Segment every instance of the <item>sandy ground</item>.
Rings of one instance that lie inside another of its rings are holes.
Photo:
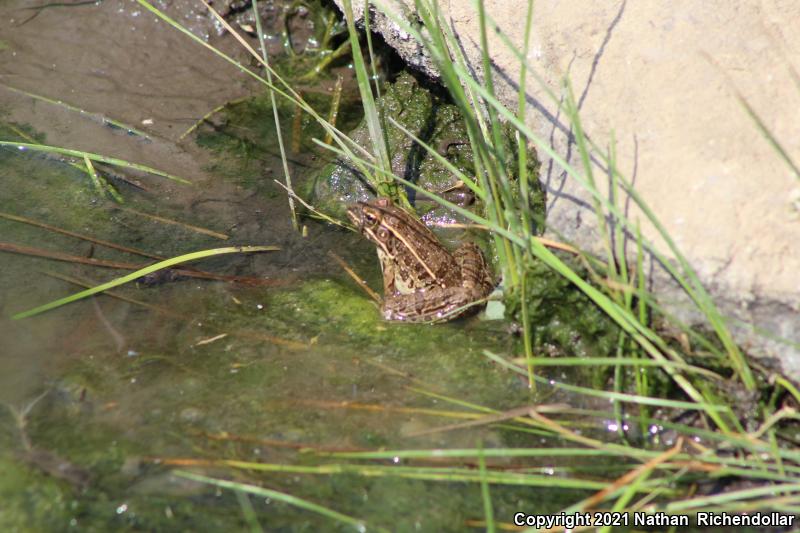
[[[709,3],[698,0],[680,0],[668,3],[618,1],[591,3],[569,0],[536,1],[532,41],[526,55],[530,64],[557,94],[562,78],[569,73],[587,134],[600,146],[608,146],[612,135],[616,139],[618,166],[635,185],[728,315],[767,330],[771,333],[800,343],[800,180],[763,137],[736,97],[738,90],[795,160],[800,161],[800,122],[796,119],[800,101],[800,79],[793,80],[792,73],[800,69],[800,34],[791,27],[800,17],[800,3],[783,0],[751,0],[733,3]],[[589,248],[598,249],[599,243],[587,193],[546,156],[541,177],[550,194],[548,220],[552,230]],[[529,78],[527,121],[554,149],[579,167],[577,151],[568,141],[569,123],[537,82]],[[479,37],[476,13],[470,0],[443,0],[440,4],[478,72],[480,68],[476,53]],[[515,108],[519,62],[495,34],[490,34],[490,47],[498,93],[506,104]],[[786,372],[800,380],[800,350],[738,328],[738,339],[755,355],[780,358]],[[520,0],[486,0],[487,11],[500,29],[521,49],[527,2]],[[375,20],[385,37],[410,63],[426,71],[435,72],[418,46],[393,24],[379,16]],[[653,270],[653,283],[664,301],[680,309],[681,296],[658,265]],[[644,234],[664,247],[652,226],[642,221]],[[398,2],[390,4],[399,12],[409,9]]]

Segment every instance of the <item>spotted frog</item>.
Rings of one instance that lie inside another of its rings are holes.
[[[366,202],[359,202],[349,207],[347,211],[349,217],[363,235],[377,246],[377,251],[383,274],[384,290],[383,316],[387,320],[418,322],[453,319],[465,313],[453,311],[483,299],[491,293],[494,283],[489,269],[477,245],[470,242],[463,243],[452,253],[443,246],[431,230],[417,219],[385,198],[380,198]]]

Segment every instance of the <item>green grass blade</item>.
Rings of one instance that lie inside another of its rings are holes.
[[[494,518],[494,513],[491,498],[489,485],[487,479],[486,461],[483,453],[479,453],[478,458],[480,479],[481,493],[484,511],[484,520],[486,524],[486,533],[495,533],[496,529]]]
[[[519,209],[523,216],[525,227],[529,226],[531,222],[528,217],[529,211],[527,204],[530,192],[529,181],[530,177],[528,171],[527,164],[527,140],[516,130],[516,137],[518,154],[517,171],[520,182],[520,191],[521,201]],[[519,83],[517,98],[517,115],[520,122],[525,120],[527,105],[526,83],[527,73],[527,65],[523,61],[520,66]],[[529,50],[530,36],[532,27],[534,3],[533,0],[528,0],[528,4],[525,22],[525,29],[523,43],[523,50]],[[488,13],[484,15],[489,21]],[[532,179],[536,179],[535,175]]]
[[[38,94],[26,91],[4,84],[0,83],[0,85],[13,92],[27,96],[33,99],[61,107],[69,111],[78,113],[83,116],[89,117],[99,121],[104,124],[109,124],[117,128],[124,130],[129,134],[139,136],[150,141],[151,137],[148,134],[129,125],[113,119],[95,113],[89,112],[67,103],[62,100],[54,100]]]
[[[124,200],[117,190],[104,178],[97,172],[90,159],[84,155],[85,170],[90,177],[99,194],[102,196],[107,192],[111,195],[114,200],[121,204],[124,203]]]
[[[239,246],[205,250],[182,255],[162,261],[146,267],[124,276],[69,296],[37,307],[30,310],[13,315],[12,319],[16,320],[30,317],[118,286],[135,280],[145,275],[179,264],[204,258],[219,255],[233,253],[248,253],[274,251],[281,249],[276,246]]]
[[[528,308],[527,287],[528,272],[521,272],[521,314],[523,330],[523,341],[527,371],[528,386],[531,391],[536,391],[535,370],[535,358],[533,354],[533,350],[532,327]]]
[[[313,466],[270,463],[230,460],[218,461],[219,464],[235,468],[260,472],[325,475],[352,474],[370,477],[392,477],[450,483],[457,482],[480,483],[481,475],[471,468],[439,467],[424,467],[389,465],[372,465],[336,463]],[[503,485],[560,488],[583,490],[598,490],[605,487],[605,483],[593,479],[571,478],[562,478],[546,475],[497,471],[486,471],[486,483]]]
[[[408,459],[464,458],[475,458],[482,454],[484,458],[539,457],[598,457],[610,454],[618,455],[612,451],[583,448],[552,447],[554,448],[493,448],[481,449],[477,448],[455,449],[401,450],[386,450],[362,452],[333,452],[322,454],[340,458],[355,459],[390,460],[395,458]],[[660,452],[633,449],[633,453],[620,454],[626,457],[634,455],[641,460],[658,456]]]
[[[251,501],[250,500],[247,493],[243,491],[236,490],[235,493],[241,509],[243,518],[248,527],[252,533],[264,533],[258,521],[257,515]]]
[[[250,494],[261,497],[274,499],[305,510],[311,511],[336,521],[350,525],[359,532],[366,531],[365,524],[360,520],[320,505],[289,494],[253,485],[213,478],[185,471],[174,471],[175,475],[188,479],[222,488]]]
[[[353,62],[365,117],[372,144],[373,151],[379,166],[385,173],[376,175],[375,183],[379,195],[388,197],[405,208],[411,209],[408,199],[394,181],[384,178],[386,173],[391,174],[391,162],[385,128],[381,118],[382,114],[377,105],[373,94],[366,62],[363,56],[353,13],[351,0],[343,0],[344,13],[349,33]],[[365,17],[369,17],[369,6],[367,2],[364,7],[365,11]]]
[[[487,34],[485,3],[482,1],[478,3],[478,16],[480,39],[481,44],[480,48],[483,71],[483,80],[486,91],[493,96],[495,95],[492,64]],[[500,161],[504,161],[505,157],[501,135],[501,130],[502,126],[498,119],[496,112],[493,108],[488,107],[487,111],[493,144],[497,152],[497,157]],[[500,173],[499,178],[506,180],[505,168],[502,164],[497,166]],[[438,2],[433,4],[438,9]]]
[[[16,148],[22,150],[31,150],[49,153],[53,153],[82,159],[87,158],[95,162],[99,162],[121,167],[128,168],[166,178],[181,183],[191,185],[191,182],[183,178],[147,166],[129,162],[124,160],[77,150],[38,144],[7,141],[0,141],[0,146],[6,146]]]
[[[670,367],[692,373],[700,374],[715,380],[724,381],[723,377],[712,371],[701,367],[670,361],[660,361],[649,359],[624,358],[608,357],[533,357],[533,363],[538,366],[611,366],[616,365],[623,366],[658,367],[663,368]]]
[[[96,171],[93,166],[90,159],[84,154],[85,171],[89,176],[96,191],[98,195],[103,196],[105,191],[103,189]]]
[[[731,502],[755,499],[789,493],[797,496],[800,491],[800,483],[788,483],[786,484],[773,484],[765,486],[734,491],[730,491],[720,494],[689,499],[688,500],[676,501],[666,504],[665,510],[669,512],[679,512],[693,510],[702,510],[713,505],[718,505]]]
[[[289,191],[293,191],[291,175],[288,165],[288,160],[285,149],[276,99],[275,94],[271,87],[268,87],[271,105],[273,110],[273,119],[275,126],[284,175],[286,185]],[[265,64],[269,66],[269,57],[266,46],[262,29],[257,0],[252,0],[252,8],[256,24],[256,29],[259,41],[262,57]],[[287,194],[293,228],[297,232],[299,228],[295,207],[294,199],[291,194]],[[267,80],[270,86],[273,84],[271,69],[265,69]]]
[[[739,91],[734,89],[737,100],[760,132],[768,142],[773,150],[782,158],[796,178],[800,180],[800,169],[780,142],[760,116]]]

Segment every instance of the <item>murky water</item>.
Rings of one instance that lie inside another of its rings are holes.
[[[122,208],[98,196],[85,174],[59,159],[11,149],[0,150],[0,211],[167,257],[190,251],[234,244],[278,245],[282,251],[250,255],[229,255],[195,265],[214,273],[269,279],[274,287],[185,279],[152,286],[132,285],[27,320],[11,321],[11,314],[80,290],[64,276],[90,285],[116,277],[122,271],[9,253],[0,254],[0,497],[0,526],[5,530],[238,530],[251,528],[246,504],[234,494],[175,476],[176,467],[280,490],[394,531],[456,531],[483,517],[479,485],[359,474],[260,473],[198,463],[230,459],[300,467],[342,462],[319,454],[333,450],[500,446],[520,436],[479,428],[429,433],[425,431],[454,421],[444,413],[469,411],[427,394],[432,392],[499,409],[531,401],[521,381],[486,361],[482,349],[506,350],[512,341],[501,324],[476,320],[432,327],[382,323],[373,303],[326,253],[333,249],[377,287],[378,273],[373,250],[357,236],[306,220],[307,238],[292,230],[285,194],[271,180],[281,175],[271,120],[238,122],[239,136],[223,136],[214,120],[184,142],[177,138],[200,117],[225,102],[262,92],[233,69],[129,1],[107,0],[101,3],[30,10],[27,2],[5,2],[0,10],[0,82],[120,120],[151,133],[150,141],[108,127],[90,118],[0,87],[4,139],[20,139],[9,125],[43,135],[45,143],[123,158],[192,180],[189,187],[149,175],[124,172],[136,185],[113,181],[127,201]],[[86,258],[144,264],[149,260],[8,219],[0,219],[0,241]],[[267,498],[249,498],[257,521],[268,530],[305,531],[353,529],[334,520]],[[492,492],[495,505],[504,515],[521,506],[542,508],[543,493],[499,486]],[[291,157],[296,176],[320,165],[323,160],[305,142]],[[159,215],[231,236],[227,241],[147,218],[136,212]],[[209,27],[202,12],[172,6],[198,33]],[[545,496],[552,511],[567,503],[567,493]],[[292,109],[281,107],[287,135],[292,136]],[[211,37],[223,50],[236,50],[229,38]]]

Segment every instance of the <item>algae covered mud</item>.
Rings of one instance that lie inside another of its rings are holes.
[[[430,326],[384,322],[377,307],[331,256],[334,251],[373,288],[382,284],[373,246],[356,234],[306,216],[295,230],[283,187],[283,166],[273,114],[277,110],[287,164],[299,192],[319,210],[341,219],[347,204],[370,194],[358,171],[320,147],[328,132],[294,105],[279,99],[275,110],[263,88],[132,2],[107,1],[31,9],[22,2],[5,2],[1,10],[2,121],[0,139],[17,144],[0,149],[0,310],[0,529],[21,531],[106,530],[451,531],[513,526],[518,513],[554,516],[609,493],[624,499],[674,496],[750,488],[711,458],[689,462],[653,481],[655,468],[672,460],[689,434],[698,446],[717,444],[715,433],[692,423],[694,406],[681,398],[664,402],[689,419],[630,417],[609,398],[630,398],[619,391],[605,395],[609,373],[589,367],[538,370],[538,389],[532,393],[513,356],[522,352],[513,325],[497,317]],[[366,143],[343,23],[332,8],[314,3],[262,2],[260,16],[272,62],[317,113],[334,121],[358,143]],[[549,355],[606,356],[618,346],[619,331],[588,299],[541,264],[533,263],[523,298],[509,299],[508,312],[519,316],[519,301],[529,301],[536,345]],[[475,170],[461,117],[446,97],[410,74],[384,69],[380,106],[398,124],[432,146],[451,167],[467,174]],[[156,260],[198,250],[239,245],[276,245],[277,251],[214,257],[24,320],[9,319],[14,314],[121,275]],[[394,129],[387,129],[393,148],[392,171],[435,194],[458,190],[443,162]],[[216,48],[250,67],[234,40],[205,9],[178,3],[168,13]],[[413,199],[420,214],[449,248],[467,238],[490,250],[483,230],[464,231],[464,220],[419,195]],[[250,10],[232,2],[223,13],[257,47]],[[37,144],[84,150],[107,158],[73,157],[30,149]],[[540,213],[544,198],[534,189],[520,203]],[[513,131],[505,130],[499,138],[513,160]],[[673,394],[668,380],[650,382],[651,390]],[[723,482],[704,474],[722,470]]]

